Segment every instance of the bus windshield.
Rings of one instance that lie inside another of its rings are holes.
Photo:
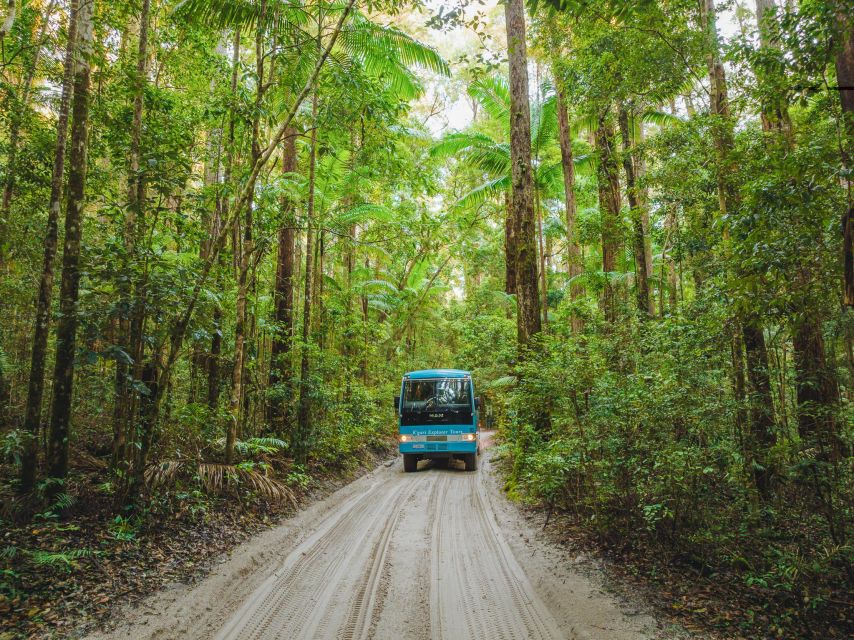
[[[404,393],[402,403],[402,414],[425,414],[424,421],[433,422],[427,418],[434,417],[438,419],[446,417],[440,414],[453,414],[458,421],[461,413],[471,417],[471,383],[469,379],[459,378],[407,380],[404,386]]]

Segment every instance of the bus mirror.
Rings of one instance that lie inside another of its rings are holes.
[[[394,396],[394,406],[395,412],[399,411],[400,401],[400,396]]]
[[[481,399],[478,397],[476,397],[475,400],[475,409],[479,409],[481,404]]]

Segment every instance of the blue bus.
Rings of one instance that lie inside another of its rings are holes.
[[[399,449],[403,456],[405,472],[416,471],[418,461],[424,459],[437,460],[446,463],[452,459],[463,459],[467,471],[477,471],[480,444],[478,424],[479,399],[476,398],[470,372],[451,369],[433,369],[408,372],[403,377],[400,396],[395,396],[395,408],[399,418]]]

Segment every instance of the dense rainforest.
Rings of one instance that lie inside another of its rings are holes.
[[[854,629],[852,402],[854,377],[854,5],[848,0],[555,0],[490,2],[406,0],[8,0],[0,11],[0,593],[0,634],[67,634],[80,610],[47,605],[58,582],[67,594],[86,593],[83,579],[170,526],[186,533],[221,518],[294,501],[313,485],[378,460],[395,445],[394,397],[404,371],[438,366],[471,369],[499,438],[508,494],[549,510],[557,525],[581,532],[649,577],[697,585],[730,608],[672,602],[673,613],[727,637],[844,637]]]

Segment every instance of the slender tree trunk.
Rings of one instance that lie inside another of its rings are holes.
[[[534,192],[536,216],[539,262],[540,284],[540,290],[542,306],[542,326],[547,328],[548,320],[548,303],[547,256],[546,258],[547,249],[544,245],[544,235],[542,206],[539,200],[539,193]]]
[[[771,471],[768,465],[767,453],[777,440],[774,430],[774,411],[769,372],[767,351],[763,331],[753,322],[747,322],[741,327],[747,359],[747,374],[750,396],[749,409],[755,461],[759,464],[754,464],[754,474],[757,486],[761,494],[766,496],[769,492]]]
[[[511,99],[510,122],[512,191],[511,208],[517,234],[516,241],[516,269],[518,304],[517,331],[519,346],[523,347],[541,330],[540,307],[537,272],[536,227],[534,208],[534,189],[531,156],[531,130],[527,62],[524,0],[507,0],[505,4],[505,14],[509,59],[510,95]]]
[[[805,441],[819,444],[823,455],[839,458],[840,450],[835,415],[839,398],[838,386],[833,369],[827,366],[820,309],[808,299],[794,302],[800,307],[793,322],[792,334],[796,375],[796,394],[800,435]],[[762,119],[763,129],[773,143],[789,150],[794,146],[792,125],[787,97],[779,88],[787,81],[780,72],[781,65],[773,64],[755,71],[761,86],[765,88],[762,105]],[[756,0],[756,15],[761,45],[767,58],[774,56],[782,59],[783,53],[774,35],[780,30],[772,0]],[[795,274],[795,278],[800,281],[797,290],[806,291],[812,289],[810,281],[818,277],[809,266],[807,272]],[[820,242],[821,230],[816,230],[816,243]]]
[[[749,390],[748,409],[751,425],[751,447],[755,482],[761,497],[766,498],[770,488],[769,483],[771,472],[768,467],[767,456],[768,449],[775,440],[773,404],[768,367],[768,360],[763,331],[757,318],[749,315],[738,319],[747,360],[746,377]],[[715,0],[701,0],[700,5],[702,22],[707,34],[707,53],[711,90],[711,112],[715,116],[712,126],[712,133],[718,161],[717,174],[720,212],[723,216],[739,207],[739,196],[729,177],[734,171],[731,155],[733,144],[733,125],[728,101],[725,72],[720,58],[718,38],[715,20]],[[735,386],[736,402],[741,404],[740,389]],[[728,252],[728,233],[725,229],[724,236],[725,251]],[[734,361],[734,371],[741,367]]]
[[[140,267],[139,244],[144,236],[146,187],[141,165],[141,150],[145,85],[147,68],[150,0],[143,0],[139,20],[139,37],[134,81],[133,106],[130,141],[127,188],[127,203],[124,230],[125,261],[117,288],[121,299],[120,308],[119,330],[121,347],[129,357],[131,366],[123,357],[116,360],[112,460],[115,468],[126,459],[127,437],[133,437],[131,425],[135,414],[135,404],[131,391],[130,378],[139,379],[142,371],[143,345],[143,329],[145,314],[145,277],[136,272]],[[131,288],[132,284],[135,290],[131,300]],[[131,453],[136,455],[138,448]]]
[[[635,258],[637,291],[637,307],[642,317],[649,316],[650,305],[649,282],[648,278],[649,274],[646,251],[646,238],[642,213],[638,197],[638,188],[636,180],[632,138],[629,123],[629,115],[624,104],[620,103],[618,107],[618,119],[623,145],[622,161],[626,176],[626,188],[631,214],[633,229],[633,250]]]
[[[673,256],[675,244],[675,239],[677,231],[676,217],[677,213],[677,208],[675,204],[668,206],[667,212],[665,220],[665,231],[667,240],[663,249],[662,264],[662,268],[666,270],[666,277],[668,293],[668,301],[671,312],[675,313],[677,306],[677,297],[678,287],[676,270]],[[661,307],[663,308],[663,293],[662,295]]]
[[[213,410],[217,409],[219,402],[220,388],[223,315],[221,309],[217,307],[214,312],[213,320],[218,331],[214,333],[211,343],[211,354],[208,372],[208,406]],[[228,135],[224,171],[224,184],[229,185],[232,179],[235,151],[235,139],[236,117],[234,109],[230,109],[229,114]],[[235,29],[232,42],[230,94],[236,100],[239,71],[239,58],[241,42],[241,29]],[[214,260],[219,261],[219,251],[212,239],[207,263],[211,265]],[[222,220],[224,211],[228,209],[227,199],[218,195],[217,205],[219,209],[218,218]],[[224,233],[224,229],[219,228],[217,238]]]
[[[297,419],[297,435],[294,450],[295,459],[300,462],[304,462],[308,452],[310,422],[310,394],[311,386],[309,380],[310,370],[309,349],[311,337],[312,311],[313,257],[314,236],[313,231],[315,203],[316,157],[317,131],[316,125],[318,100],[316,89],[312,101],[312,126],[309,156],[309,174],[308,197],[306,216],[306,236],[302,335],[300,369],[300,392]]]
[[[77,35],[79,43],[75,60],[70,155],[70,166],[66,209],[62,272],[60,290],[60,316],[57,328],[57,343],[53,385],[53,401],[48,448],[48,476],[63,479],[67,476],[70,428],[70,420],[78,319],[78,303],[80,272],[79,268],[82,232],[82,217],[87,171],[87,142],[89,107],[90,71],[89,57],[93,36],[92,20],[94,0],[82,0],[78,8]]]
[[[575,174],[571,135],[565,89],[557,77],[555,83],[557,90],[557,109],[558,129],[565,194],[565,220],[567,235],[567,254],[566,259],[569,279],[577,278],[583,271],[577,234],[576,224],[577,212],[577,203],[575,191]],[[585,290],[579,282],[570,282],[570,295],[572,300],[577,300],[583,296]],[[573,333],[580,333],[583,329],[583,319],[576,314],[572,314],[571,324]]]
[[[767,132],[773,132],[781,134],[788,145],[792,143],[792,125],[788,110],[787,96],[782,89],[783,79],[776,70],[778,64],[782,64],[783,53],[775,35],[779,27],[776,14],[777,8],[773,0],[755,0],[756,16],[760,42],[764,60],[769,60],[773,57],[778,59],[772,64],[763,63],[764,68],[757,69],[755,74],[759,82],[762,103],[761,114],[763,129]]]
[[[249,323],[247,302],[251,261],[254,250],[253,229],[253,199],[250,193],[245,211],[242,242],[235,242],[235,253],[238,257],[234,362],[229,409],[230,417],[226,433],[225,461],[229,465],[233,460],[235,443],[247,413],[241,410],[244,404],[245,392],[247,330]],[[256,62],[256,90],[252,121],[251,157],[253,166],[261,156],[260,135],[260,114],[264,90],[264,61],[262,20],[256,30],[255,54]],[[262,16],[266,10],[266,0],[262,0],[260,9]]]
[[[796,391],[798,407],[798,429],[801,439],[807,444],[820,447],[822,457],[838,460],[843,456],[843,448],[836,422],[836,413],[839,400],[839,389],[836,378],[826,360],[824,342],[820,324],[814,314],[807,312],[796,325],[793,335],[794,356],[797,385]]]
[[[56,0],[50,0],[44,12],[44,16],[35,43],[35,51],[17,97],[13,99],[11,93],[7,102],[11,110],[8,140],[8,148],[2,197],[0,199],[0,269],[5,264],[8,248],[8,231],[11,213],[11,205],[14,193],[17,176],[17,154],[20,141],[20,130],[25,112],[29,107],[30,94],[46,38],[50,20],[56,7]],[[10,0],[11,11],[10,15],[14,17],[14,0]],[[64,76],[63,83],[63,89],[66,85]],[[66,118],[68,108],[66,103]]]
[[[0,24],[0,40],[10,34],[15,23],[15,18],[16,12],[15,7],[16,0],[6,0],[6,16],[3,20],[3,24]]]
[[[598,156],[597,178],[598,182],[599,203],[602,220],[602,249],[603,269],[606,278],[604,304],[606,321],[612,322],[616,321],[616,304],[614,288],[610,280],[611,276],[616,270],[616,258],[621,248],[620,219],[621,199],[618,169],[614,146],[614,133],[607,110],[600,115],[595,137],[596,149]]]
[[[850,177],[854,152],[854,19],[846,10],[843,2],[839,0],[836,21],[837,25],[835,66],[842,110],[843,124],[842,158],[844,166],[849,170],[847,181],[847,206],[842,216],[843,252],[843,265],[844,303],[849,307],[854,307],[854,181]]]
[[[278,232],[278,250],[274,297],[274,321],[276,326],[271,347],[271,363],[269,381],[270,387],[275,387],[284,383],[291,385],[293,377],[291,369],[291,350],[293,337],[294,285],[294,264],[296,224],[294,203],[289,197],[283,196],[281,203],[282,225]],[[284,174],[295,173],[297,159],[296,146],[296,130],[291,129],[283,144],[282,169]],[[276,433],[283,434],[287,423],[287,403],[281,399],[281,391],[277,391],[275,400],[271,402],[270,421],[277,425]]]
[[[50,324],[50,313],[55,267],[60,209],[63,183],[69,114],[74,78],[79,0],[72,0],[69,13],[68,36],[64,68],[63,83],[57,123],[57,136],[55,148],[47,226],[44,243],[43,265],[37,297],[29,382],[24,425],[26,436],[21,473],[21,491],[30,491],[34,485],[37,467],[38,445],[44,390],[44,376]]]
[[[653,278],[653,268],[652,245],[650,227],[650,217],[649,194],[644,182],[647,170],[646,161],[643,151],[634,143],[633,149],[636,189],[639,208],[641,212],[641,223],[644,236],[644,249],[648,283]],[[648,284],[649,295],[649,314],[654,315],[655,311],[654,298],[651,284]],[[644,142],[644,121],[638,120],[638,142]]]

